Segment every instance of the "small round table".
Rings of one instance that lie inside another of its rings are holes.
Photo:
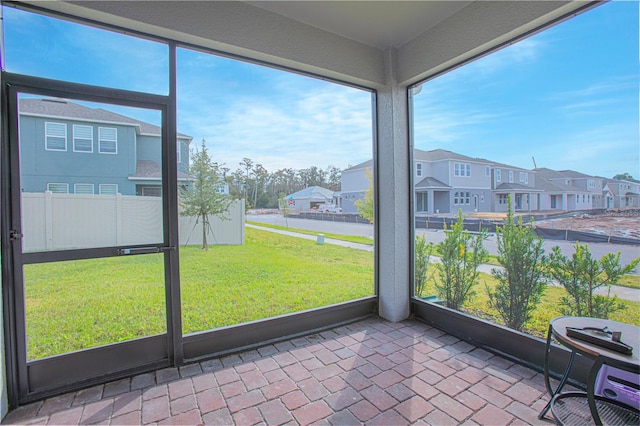
[[[547,337],[544,365],[545,384],[552,400],[556,394],[561,392],[569,376],[571,368],[577,354],[595,359],[599,356],[604,356],[610,359],[636,365],[640,365],[640,327],[615,321],[595,318],[563,316],[554,319],[550,322]],[[621,341],[632,347],[632,354],[628,355],[576,338],[567,336],[567,327],[580,329],[587,328],[607,329],[613,332],[621,332]],[[557,387],[554,391],[550,383],[549,370],[549,359],[552,337],[556,338],[561,344],[571,350],[569,362]],[[548,411],[551,404],[551,400],[538,416],[541,420]]]

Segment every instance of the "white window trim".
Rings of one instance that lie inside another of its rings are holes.
[[[418,177],[422,177],[422,170],[423,172],[422,164],[420,163],[416,163],[416,176]]]
[[[501,182],[501,169],[497,169],[495,170],[496,182]]]
[[[116,155],[118,154],[118,147],[117,128],[109,127],[99,127],[99,134],[98,138],[99,148],[98,152],[101,154],[105,154]],[[102,143],[103,141],[108,142],[114,142],[115,144],[115,152],[107,152],[103,151],[102,147]],[[110,139],[107,139],[103,138],[102,133],[103,129],[106,130],[111,130],[115,131],[115,138],[114,140]]]
[[[45,122],[45,151],[56,151],[60,152],[67,151],[68,142],[67,125],[63,123],[53,122]],[[49,148],[48,143],[48,138],[51,137],[59,138],[62,136],[49,135],[48,129],[49,125],[60,126],[64,127],[64,149]]]
[[[78,187],[91,187],[91,191],[90,194],[94,194],[95,189],[94,184],[88,183],[78,183],[74,184],[74,193],[77,194],[79,193],[78,191]],[[84,192],[80,192],[81,195],[82,194],[88,194],[90,193]]]
[[[69,184],[67,183],[59,183],[53,182],[51,183],[47,183],[47,190],[48,192],[57,193],[64,193],[68,194],[69,192]],[[66,191],[65,192],[53,191],[50,189],[51,185],[61,185],[65,187],[66,189]]]
[[[490,177],[490,166],[485,166],[485,175],[486,177]]]
[[[454,176],[459,177],[471,177],[471,165],[467,163],[464,163],[454,162]]]
[[[114,195],[118,193],[119,187],[118,189],[118,184],[99,184],[99,194],[102,195]],[[112,193],[110,192],[106,194],[103,192],[103,188],[106,187],[114,187],[115,189],[115,193]]]
[[[514,175],[513,171],[510,170],[509,173],[509,183],[513,183],[514,179]]]
[[[73,152],[86,153],[93,153],[93,126],[79,125],[75,125],[74,123],[73,128]],[[86,140],[90,141],[90,145],[91,149],[87,151],[85,150],[80,150],[76,149],[76,139],[81,140],[88,141]],[[81,137],[77,137],[76,134],[76,128],[81,128],[79,127],[87,128],[89,129],[91,134],[90,138]]]

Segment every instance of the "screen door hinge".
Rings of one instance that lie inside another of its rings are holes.
[[[23,234],[16,230],[10,230],[9,233],[9,239],[12,241],[14,241],[22,239],[23,235]]]

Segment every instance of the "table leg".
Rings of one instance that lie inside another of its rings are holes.
[[[550,399],[538,416],[539,419],[542,419],[550,409],[551,401],[556,394],[560,393],[567,381],[574,361],[576,356],[576,352],[572,350],[568,364],[558,385],[554,391],[551,385],[551,379],[549,373],[549,359],[551,350],[552,332],[551,324],[548,329],[544,363],[544,373],[545,385],[550,396]]]

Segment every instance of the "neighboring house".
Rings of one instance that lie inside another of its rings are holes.
[[[491,210],[491,163],[481,159],[473,158],[442,149],[427,151],[415,149],[413,162],[414,186],[417,214],[454,213],[460,210],[466,213],[481,211],[487,212]]]
[[[321,204],[330,203],[334,200],[334,191],[318,186],[311,186],[292,194],[286,195],[283,199],[288,209],[297,210],[309,210]]]
[[[604,207],[607,208],[615,208],[640,207],[640,181],[632,180],[604,179],[604,189],[603,187]]]
[[[640,205],[640,181],[619,181],[591,176],[571,170],[556,171],[547,168],[525,169],[484,159],[470,157],[441,149],[426,151],[415,149],[413,156],[414,207],[416,216],[462,212],[468,214],[476,212],[507,212],[507,201],[510,195],[515,211],[526,212],[556,210],[566,211],[587,210],[607,207],[634,207]],[[342,171],[342,205],[344,213],[357,213],[356,200],[362,199],[369,186],[366,171],[371,171],[374,163],[370,160]]]
[[[520,168],[505,164],[491,162],[492,188],[491,211],[496,212],[506,212],[508,205],[508,198],[511,197],[513,209],[516,211],[535,211],[540,210],[541,196],[541,190],[536,187],[537,176],[535,171]]]
[[[343,213],[358,213],[356,201],[364,199],[366,191],[371,187],[373,176],[373,161],[369,160],[341,171],[341,205]]]
[[[45,99],[23,98],[19,100],[20,128],[21,182],[23,192],[46,192],[89,194],[113,194],[155,196],[161,196],[161,128],[157,126],[99,108],[92,108],[62,99]],[[189,147],[192,137],[178,133],[177,144],[178,180],[180,185],[187,186],[189,181]]]
[[[598,178],[592,177],[571,170],[558,171],[546,168],[535,168],[538,178],[537,183],[537,187],[543,191],[541,198],[541,210],[561,210],[565,211],[586,210],[597,208],[602,199],[602,184]]]

